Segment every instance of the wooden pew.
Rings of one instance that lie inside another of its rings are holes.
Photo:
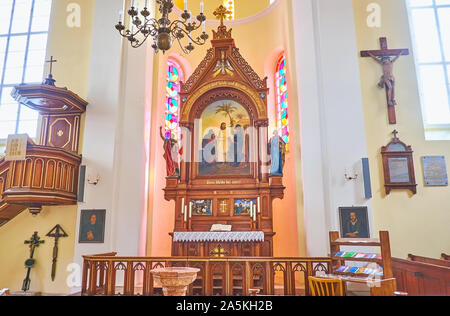
[[[446,267],[450,267],[450,261],[446,260],[430,258],[420,256],[416,256],[411,254],[408,255],[408,260],[415,262],[417,262],[434,265]]]
[[[441,256],[442,260],[450,261],[450,255],[448,255],[444,253],[443,252]]]
[[[392,258],[392,266],[394,277],[397,282],[397,291],[405,292],[412,296],[450,296],[450,267],[440,265],[436,265],[415,261]]]

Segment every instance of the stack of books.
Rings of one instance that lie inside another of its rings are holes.
[[[339,252],[335,254],[334,257],[345,258],[367,259],[377,259],[381,260],[382,259],[381,254],[369,254],[365,253],[349,252]]]
[[[383,268],[379,266],[380,267],[375,268],[363,267],[358,267],[342,266],[337,269],[336,268],[336,272],[354,274],[366,275],[375,276],[383,276]]]

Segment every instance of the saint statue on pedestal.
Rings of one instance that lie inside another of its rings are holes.
[[[162,127],[160,127],[160,136],[164,142],[163,146],[164,152],[164,158],[166,161],[167,177],[180,177],[179,162],[179,154],[181,154],[178,144],[178,142],[175,138],[175,134],[171,134],[170,139],[165,138],[162,131]]]
[[[268,151],[271,158],[271,162],[270,175],[283,175],[283,169],[285,162],[286,144],[283,140],[279,135],[277,130],[275,130],[272,137],[269,142],[268,147]]]

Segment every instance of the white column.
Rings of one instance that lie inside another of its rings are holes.
[[[352,0],[292,0],[292,11],[294,24],[295,50],[297,69],[295,68],[300,110],[303,183],[303,194],[307,251],[309,256],[321,256],[329,254],[328,235],[329,230],[339,230],[338,208],[341,206],[370,205],[364,198],[360,160],[367,155],[363,113],[355,30],[354,25]],[[347,182],[344,177],[345,170],[360,174],[358,181]]]
[[[138,49],[131,49],[127,41],[123,43],[120,35],[115,31],[114,26],[117,22],[117,14],[123,7],[123,0],[97,0],[95,7],[88,96],[89,105],[86,114],[83,143],[83,164],[87,165],[87,174],[99,174],[100,182],[95,186],[86,184],[84,203],[79,203],[79,210],[88,209],[106,209],[105,244],[78,244],[78,235],[76,240],[74,262],[81,265],[83,255],[115,251],[122,256],[145,256],[147,199],[146,182],[149,135],[146,130],[150,125],[145,123],[150,120],[153,55],[146,45]],[[80,219],[78,214],[77,227],[78,233]]]

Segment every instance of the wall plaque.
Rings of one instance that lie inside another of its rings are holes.
[[[448,177],[445,158],[444,156],[423,156],[422,159],[424,172],[425,184],[427,186],[448,186]]]
[[[386,194],[389,195],[392,189],[408,189],[415,194],[417,193],[413,159],[413,152],[411,146],[408,146],[397,137],[398,132],[394,130],[394,137],[388,145],[383,147],[381,151],[383,163],[384,175]]]
[[[5,161],[21,161],[25,160],[27,147],[28,135],[26,134],[18,134],[16,135],[9,135],[7,140],[7,144],[5,154]]]

